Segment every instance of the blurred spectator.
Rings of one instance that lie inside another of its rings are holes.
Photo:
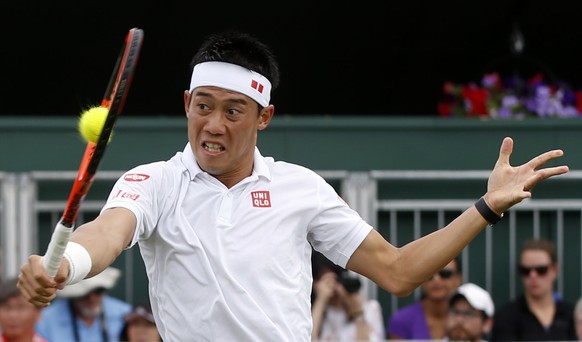
[[[577,339],[582,342],[582,298],[580,298],[577,302],[574,311],[575,324],[576,328]]]
[[[384,330],[381,306],[377,300],[365,300],[360,292],[361,284],[360,279],[355,275],[331,262],[320,253],[314,251],[312,256],[314,278],[312,310],[313,325],[312,340],[329,341],[380,341],[384,339]]]
[[[541,239],[532,239],[524,242],[521,250],[518,268],[524,287],[524,293],[515,300],[508,302],[496,312],[491,337],[491,341],[542,341],[577,340],[574,321],[574,308],[572,304],[555,296],[554,289],[554,283],[558,275],[559,269],[555,246],[553,242]]]
[[[35,325],[41,315],[41,309],[37,308],[22,296],[17,286],[17,278],[11,278],[0,284],[0,330],[2,333],[0,340],[2,342],[46,342],[47,340],[41,337],[35,330]]]
[[[148,302],[136,305],[132,311],[124,317],[125,324],[120,337],[120,341],[135,342],[158,342],[162,341],[154,319],[150,304]]]
[[[447,318],[447,339],[454,341],[468,341],[475,342],[482,341],[488,334],[492,328],[494,311],[494,304],[490,295],[487,291],[475,284],[471,283],[467,283],[460,286],[457,291],[451,298],[449,302],[449,308]]]
[[[116,298],[107,295],[106,291],[114,287],[121,273],[119,269],[109,267],[94,277],[83,280],[76,284],[67,286],[57,294],[59,298],[54,301],[51,305],[44,309],[40,320],[37,325],[38,332],[52,342],[81,341],[118,341],[124,322],[124,316],[131,311],[131,305]]]
[[[438,339],[444,338],[446,333],[446,322],[450,296],[454,293],[462,281],[461,265],[459,257],[454,259],[441,270],[421,285],[422,294],[420,300],[406,306],[393,313],[388,323],[387,335],[389,339],[423,340]]]

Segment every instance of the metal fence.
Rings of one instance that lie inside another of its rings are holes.
[[[2,275],[12,275],[17,273],[20,260],[13,251],[20,248],[20,235],[18,230],[17,209],[18,203],[17,180],[17,176],[13,174],[0,172],[0,280],[4,278]]]
[[[582,263],[582,198],[545,198],[539,199],[535,198],[527,200],[513,207],[504,215],[504,219],[493,228],[487,229],[479,237],[481,241],[473,241],[461,254],[462,268],[464,281],[477,282],[490,292],[499,303],[515,297],[521,288],[516,270],[519,254],[520,242],[529,238],[548,238],[556,243],[559,264],[563,267],[557,278],[556,290],[560,295],[568,294],[573,301],[582,294],[582,273],[579,268]],[[444,226],[474,203],[475,199],[474,195],[468,199],[455,198],[455,192],[449,193],[450,198],[443,198],[442,193],[436,199],[402,199],[397,197],[383,200],[381,193],[374,189],[370,191],[372,216],[367,219],[381,229],[392,244],[399,246],[428,233],[434,227],[439,228]],[[490,171],[373,171],[369,174],[371,187],[377,187],[384,182],[400,183],[406,181],[452,182],[452,184],[474,182],[484,190]],[[572,171],[568,174],[549,180],[554,183],[554,191],[547,193],[546,197],[559,194],[560,189],[579,183],[582,178],[582,171]],[[389,307],[387,312],[393,312],[404,303],[402,299],[389,294]],[[410,223],[403,229],[400,217],[408,214],[412,217]],[[423,223],[427,215],[433,216],[429,221],[428,231]],[[406,230],[412,229],[412,233],[401,239],[400,235]],[[418,299],[421,291],[417,289],[414,295],[412,300]],[[384,213],[388,217],[383,221],[378,220]],[[469,186],[473,194],[479,193]],[[566,264],[569,271],[564,271]]]

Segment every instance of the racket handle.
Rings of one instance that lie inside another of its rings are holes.
[[[51,237],[47,250],[43,259],[44,266],[47,272],[50,277],[54,277],[56,275],[59,268],[68,242],[73,231],[73,227],[68,227],[63,224],[61,219],[57,224],[55,228]]]

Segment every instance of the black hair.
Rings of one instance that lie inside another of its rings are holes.
[[[0,286],[0,303],[3,303],[7,301],[7,300],[11,298],[20,296],[21,294],[17,286],[18,279],[17,277],[13,277],[13,278],[8,279],[1,283]]]
[[[453,259],[455,261],[457,270],[457,273],[462,274],[463,269],[462,268],[462,259],[459,254],[458,256]]]
[[[134,305],[132,311],[124,316],[124,322],[123,327],[121,333],[120,331],[119,341],[129,341],[129,326],[132,322],[128,321],[128,317],[133,314],[140,308],[150,315],[153,315],[151,305],[149,300],[146,300]],[[162,340],[161,337],[160,340]]]
[[[313,280],[316,281],[325,273],[330,271],[334,272],[338,276],[346,270],[344,268],[336,264],[331,261],[321,253],[313,249],[311,258],[312,264],[312,272]]]
[[[258,73],[267,78],[271,83],[271,87],[272,91],[276,89],[280,81],[279,66],[274,54],[270,48],[255,37],[249,34],[237,31],[224,31],[219,33],[215,33],[208,36],[201,45],[195,54],[190,65],[192,70],[196,64],[204,62],[215,61],[224,62],[238,65]]]

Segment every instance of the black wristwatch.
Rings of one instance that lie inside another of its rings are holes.
[[[499,215],[497,214],[488,206],[483,197],[482,197],[474,204],[477,210],[489,224],[490,225],[492,226],[499,222],[503,216],[503,214]]]

